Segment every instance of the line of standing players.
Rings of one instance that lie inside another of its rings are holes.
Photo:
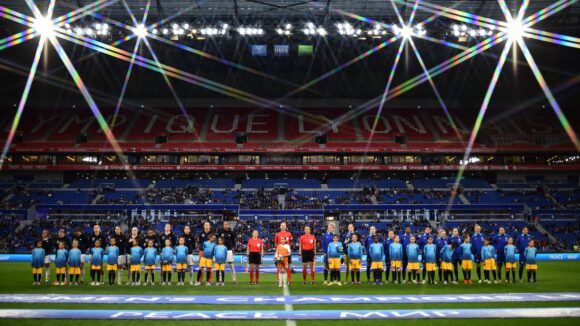
[[[195,280],[195,285],[201,285],[203,278],[203,271],[206,271],[207,282],[211,283],[213,276],[211,265],[215,254],[213,250],[216,246],[216,234],[225,248],[223,255],[223,262],[220,266],[219,281],[223,285],[225,264],[229,265],[232,277],[233,285],[237,284],[233,250],[236,242],[236,234],[231,228],[229,222],[224,221],[221,230],[212,230],[209,222],[205,222],[202,231],[197,235],[193,233],[190,226],[184,226],[182,235],[178,237],[173,233],[171,224],[166,224],[163,233],[157,235],[153,229],[148,229],[143,236],[137,227],[133,227],[127,236],[122,233],[121,227],[117,226],[110,235],[104,234],[98,224],[94,225],[92,234],[84,234],[82,228],[75,228],[69,238],[64,229],[60,229],[54,238],[47,230],[43,230],[41,237],[35,244],[32,254],[32,270],[34,278],[34,285],[40,285],[43,271],[45,283],[48,285],[51,279],[51,255],[55,256],[54,262],[56,277],[54,285],[77,284],[85,283],[85,262],[89,265],[91,285],[104,284],[104,265],[106,265],[110,285],[116,284],[121,285],[123,281],[123,271],[126,271],[126,285],[140,285],[141,263],[145,265],[145,282],[151,274],[150,284],[154,284],[156,260],[159,255],[161,262],[162,284],[171,284],[171,272],[173,268],[168,268],[169,261],[163,258],[169,256],[169,251],[163,247],[171,247],[171,267],[175,253],[178,270],[178,284],[183,285],[185,281],[185,271],[189,271],[189,284],[194,285],[194,254],[198,253],[200,266]],[[208,255],[209,247],[212,247],[211,262],[203,256]]]

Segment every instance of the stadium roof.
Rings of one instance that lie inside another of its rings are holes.
[[[152,9],[150,16],[163,18],[174,16],[185,18],[200,18],[209,20],[213,18],[250,19],[270,18],[293,19],[308,19],[343,18],[345,13],[351,13],[365,17],[373,18],[396,19],[396,15],[390,1],[384,0],[213,0],[209,1],[199,0],[151,0]],[[450,1],[431,0],[426,2],[436,5],[456,9],[490,18],[503,20],[504,16],[497,1],[478,0]],[[563,24],[578,28],[578,18],[580,14],[580,6],[571,6],[560,13],[561,19],[551,20],[551,23]],[[64,14],[91,3],[86,0],[58,0],[55,9],[55,14]],[[123,3],[120,1],[100,12],[112,18],[129,18]],[[29,12],[24,0],[4,0],[2,5],[23,12]],[[556,2],[547,0],[530,1],[528,13],[536,12]],[[125,0],[130,9],[135,13],[143,11],[147,4],[147,0]],[[505,1],[514,13],[520,5],[522,1]],[[419,19],[426,18],[430,14],[421,10],[417,13]],[[414,1],[408,0],[406,9],[408,14],[411,10]],[[47,6],[48,1],[37,1],[37,6]],[[399,0],[399,8],[405,12],[403,1]]]

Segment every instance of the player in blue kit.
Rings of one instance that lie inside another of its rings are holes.
[[[497,276],[500,283],[501,279],[502,268],[505,263],[505,258],[504,249],[507,244],[508,236],[505,232],[505,227],[500,227],[497,235],[493,238],[492,243],[495,249],[497,257]]]
[[[373,270],[374,278],[374,285],[382,285],[383,258],[384,256],[384,246],[379,242],[379,238],[376,234],[373,238],[374,242],[370,245],[368,254],[371,260],[371,269]]]
[[[176,259],[176,267],[178,279],[177,286],[181,286],[185,284],[185,272],[188,267],[188,262],[189,248],[185,244],[185,237],[180,237],[178,240],[178,245],[175,249]]]
[[[478,282],[481,283],[483,279],[481,273],[481,265],[482,261],[481,256],[481,250],[484,244],[484,236],[481,232],[481,226],[477,224],[474,227],[474,232],[472,236],[471,235],[472,252],[476,266],[476,270],[478,278]]]
[[[160,257],[161,263],[162,282],[162,286],[171,285],[172,272],[173,266],[173,262],[174,250],[172,247],[172,243],[170,239],[165,239],[165,247],[162,249]]]
[[[528,246],[530,240],[533,240],[533,236],[529,235],[529,231],[527,227],[522,228],[522,232],[517,238],[515,242],[515,245],[519,254],[519,279],[521,284],[523,281],[523,273],[525,265],[524,251]]]
[[[329,262],[330,274],[331,279],[329,285],[334,285],[343,286],[340,280],[341,276],[340,274],[341,260],[341,256],[343,252],[343,245],[339,241],[339,237],[336,233],[333,237],[333,242],[328,245],[327,252]]]
[[[411,234],[411,228],[408,226],[406,226],[403,235],[400,235],[400,242],[402,246],[403,251],[402,272],[403,281],[406,282],[407,280],[405,275],[408,268],[408,264],[407,247],[410,243],[412,235]],[[409,282],[411,282],[411,279],[408,279]]]
[[[420,237],[417,242],[419,246],[420,251],[423,251],[424,246],[428,243],[428,239],[431,238],[435,238],[435,236],[436,235],[432,234],[432,230],[431,227],[427,226],[426,228],[425,226],[424,232]],[[424,267],[422,274],[423,280],[426,278],[426,270]],[[425,263],[425,258],[423,255],[421,261],[424,265]]]
[[[528,283],[535,283],[537,280],[537,269],[538,269],[536,260],[537,250],[535,247],[534,240],[529,240],[528,247],[524,250],[524,254],[525,260],[528,279]]]
[[[453,284],[458,284],[459,278],[459,263],[461,259],[461,250],[460,245],[462,244],[463,240],[459,232],[458,228],[453,228],[451,238],[450,236],[448,240],[448,244],[454,244],[454,251],[452,259],[453,273],[454,279],[452,279]]]
[[[350,269],[352,284],[356,284],[360,285],[360,276],[361,262],[363,249],[362,245],[359,241],[358,234],[354,234],[351,238],[351,242],[347,248],[349,259]]]
[[[403,251],[402,246],[399,242],[401,237],[395,235],[394,241],[389,247],[389,255],[393,280],[393,284],[402,283],[402,277],[401,275],[402,267]]]
[[[82,252],[79,248],[79,240],[72,240],[72,248],[69,252],[68,258],[69,274],[69,284],[73,284],[74,279],[74,285],[78,285],[79,279],[81,272],[82,261],[81,256],[82,258]]]
[[[116,245],[116,238],[111,237],[109,245],[106,250],[107,258],[107,263],[108,281],[109,285],[114,285],[118,268],[119,249]]]
[[[464,284],[472,284],[471,275],[473,267],[472,252],[472,245],[470,242],[470,236],[467,234],[465,234],[463,243],[460,245],[461,255],[461,265],[463,274]]]
[[[101,274],[104,254],[104,250],[101,247],[101,241],[97,239],[94,243],[95,248],[92,248],[90,252],[91,254],[90,273],[91,281],[90,285],[97,285],[97,286],[101,284]]]
[[[442,261],[440,255],[441,250],[446,246],[447,246],[447,242],[448,240],[446,231],[444,229],[440,229],[442,230],[439,230],[439,236],[434,240],[434,244],[435,244],[437,248],[436,253],[437,257],[438,275],[439,282],[443,282],[444,279],[443,274],[443,270],[441,267],[441,263]]]
[[[334,224],[330,223],[329,223],[327,227],[327,232],[323,234],[321,242],[324,259],[324,283],[322,284],[327,285],[328,283],[328,277],[330,269],[329,268],[329,263],[327,254],[327,250],[328,246],[333,240],[335,229]],[[368,276],[367,274],[367,278],[368,280]],[[371,229],[373,228],[372,226]]]
[[[210,234],[208,240],[203,243],[202,256],[200,260],[200,269],[198,272],[198,279],[195,285],[197,286],[201,285],[201,281],[203,280],[202,274],[205,270],[206,277],[206,281],[205,286],[211,286],[211,279],[212,267],[214,255],[214,250],[216,245],[215,240],[215,235]]]
[[[390,274],[391,266],[389,249],[391,244],[395,242],[394,241],[395,235],[393,230],[388,230],[387,237],[384,241],[383,244],[384,253],[385,257],[385,281],[388,285]]]
[[[150,279],[151,285],[155,285],[156,258],[158,251],[154,244],[155,244],[153,240],[148,240],[147,244],[147,248],[143,249],[143,263],[145,271],[144,280],[144,285],[147,285],[149,282],[148,277],[150,274],[151,278]],[[138,280],[134,285],[140,285],[140,281]],[[139,271],[138,278],[140,278],[140,269]]]
[[[131,264],[130,268],[131,276],[131,285],[136,285],[140,281],[141,269],[141,260],[143,257],[143,252],[144,254],[143,248],[140,247],[138,241],[133,241],[133,245],[130,250],[131,258]],[[153,247],[153,242],[150,240],[150,246]]]
[[[65,242],[59,242],[55,257],[55,265],[56,281],[55,285],[66,285],[66,272],[68,257],[68,252],[65,248]]]
[[[495,283],[497,283],[496,270],[495,253],[495,249],[491,244],[491,240],[485,237],[484,243],[484,247],[482,248],[481,257],[484,263],[484,283],[491,284],[490,277],[490,272],[492,273]]]
[[[420,251],[419,246],[416,242],[416,238],[412,235],[409,239],[409,243],[406,247],[408,277],[407,279],[414,284],[418,284],[420,281],[420,276],[419,271],[420,267],[419,256]]]
[[[427,240],[427,244],[423,247],[423,254],[425,262],[424,268],[426,271],[428,278],[428,284],[436,284],[435,279],[435,272],[437,260],[437,247],[433,243],[433,237],[429,237]],[[423,283],[425,283],[425,279],[423,279]]]
[[[366,259],[367,267],[366,265],[366,270],[367,284],[370,284],[371,262],[369,251],[370,247],[373,243],[374,241],[374,237],[376,234],[376,227],[374,226],[370,226],[369,231],[369,235],[365,238],[364,245],[365,250],[367,254]],[[379,237],[379,242],[381,242],[381,240]]]
[[[443,271],[444,280],[444,284],[448,284],[449,278],[452,274],[453,268],[453,257],[456,247],[455,249],[456,243],[450,243],[444,246],[440,251],[441,267]]]
[[[227,255],[227,248],[224,244],[224,240],[222,237],[218,237],[218,243],[214,249],[214,258],[215,266],[214,268],[216,272],[217,279],[216,286],[224,286],[225,274],[225,267]]]
[[[506,271],[506,282],[510,283],[510,272],[511,270],[512,278],[512,282],[516,283],[515,275],[515,271],[517,267],[516,260],[516,252],[517,248],[516,247],[513,243],[513,238],[509,236],[508,240],[508,244],[504,247],[504,251]]]
[[[32,257],[31,262],[33,278],[34,280],[33,285],[40,285],[45,258],[45,251],[42,246],[42,241],[36,241],[36,247],[32,251]]]

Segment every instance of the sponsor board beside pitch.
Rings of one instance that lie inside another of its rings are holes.
[[[580,253],[541,253],[536,256],[538,261],[580,261]],[[31,254],[0,254],[0,262],[31,262]],[[243,255],[234,255],[234,263],[247,263],[247,256]],[[265,263],[274,263],[273,255],[264,255],[262,262]],[[316,263],[323,263],[323,256],[319,254],[316,258]],[[295,262],[299,262],[301,258],[297,255],[292,255],[292,260]],[[197,255],[194,255],[194,261],[197,262],[199,258]],[[366,261],[366,255],[363,254],[362,261]],[[51,260],[54,261],[54,255],[51,255]],[[519,254],[516,254],[516,259],[519,259]],[[106,254],[104,259],[106,261]],[[87,261],[88,263],[88,256]]]
[[[360,304],[382,304],[386,303],[401,304],[432,303],[471,303],[494,302],[551,302],[580,301],[580,292],[564,293],[517,293],[479,294],[458,294],[404,295],[315,295],[257,296],[225,295],[221,296],[211,295],[203,296],[181,295],[98,295],[56,294],[18,294],[0,295],[0,302],[5,303],[63,303],[70,304],[79,303],[106,304],[142,304],[146,303],[165,304],[228,304],[232,305],[243,304],[269,305],[286,304],[298,305],[315,304],[335,304],[339,303]]]
[[[78,320],[87,319],[110,320],[366,320],[389,319],[457,319],[506,318],[519,318],[580,317],[580,308],[542,308],[478,309],[427,309],[405,310],[304,310],[282,311],[277,310],[249,311],[242,310],[236,311],[168,311],[159,310],[155,311],[149,310],[67,310],[45,309],[0,309],[0,319],[73,319]]]

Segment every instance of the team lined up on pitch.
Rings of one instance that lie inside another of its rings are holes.
[[[505,266],[507,282],[516,280],[516,253],[519,252],[519,277],[521,283],[525,266],[528,282],[535,282],[537,267],[536,258],[537,250],[525,227],[515,241],[501,228],[494,238],[486,238],[481,232],[481,228],[476,224],[474,234],[460,236],[456,228],[450,238],[444,230],[440,230],[438,236],[432,235],[429,226],[421,236],[413,236],[407,227],[403,235],[396,235],[392,230],[388,230],[388,238],[382,241],[371,226],[363,244],[352,223],[343,237],[335,233],[333,224],[329,224],[321,239],[324,259],[324,285],[341,285],[341,266],[346,265],[346,282],[350,276],[352,285],[360,285],[363,253],[366,252],[367,284],[382,285],[384,272],[386,284],[392,276],[392,283],[436,284],[435,275],[438,271],[439,282],[457,284],[459,280],[458,269],[462,270],[464,284],[472,284],[472,271],[475,264],[480,284],[501,281],[501,269]],[[227,221],[222,229],[214,233],[206,221],[203,230],[196,238],[188,226],[184,227],[183,236],[177,237],[173,234],[171,225],[167,224],[163,234],[158,236],[150,232],[142,239],[138,229],[134,227],[129,237],[122,236],[119,226],[107,239],[96,224],[91,238],[85,237],[80,230],[76,230],[71,241],[60,230],[57,239],[52,239],[46,229],[32,252],[33,285],[40,285],[44,270],[46,285],[50,280],[50,254],[54,252],[55,258],[56,285],[77,285],[84,281],[84,265],[87,253],[91,285],[105,284],[104,270],[106,266],[109,285],[122,284],[123,270],[127,270],[127,285],[154,285],[157,266],[161,271],[161,285],[172,285],[172,274],[177,273],[177,285],[185,285],[186,272],[189,272],[189,285],[202,285],[205,271],[205,285],[212,285],[215,272],[217,286],[225,286],[225,264],[229,265],[233,283],[237,285],[233,251],[233,233]],[[274,260],[277,270],[277,283],[279,287],[292,284],[292,260],[290,244],[294,238],[286,227],[286,223],[280,223],[280,230],[275,237],[276,249]],[[303,266],[302,277],[303,283],[307,284],[308,267],[310,270],[310,284],[315,285],[316,238],[307,225],[299,239],[299,256]],[[248,242],[246,253],[248,262],[246,269],[250,277],[250,285],[260,284],[260,268],[264,254],[264,246],[257,230],[253,232]],[[199,256],[196,282],[193,283],[196,250]],[[144,283],[140,277],[144,269]],[[482,279],[481,266],[485,274]]]

